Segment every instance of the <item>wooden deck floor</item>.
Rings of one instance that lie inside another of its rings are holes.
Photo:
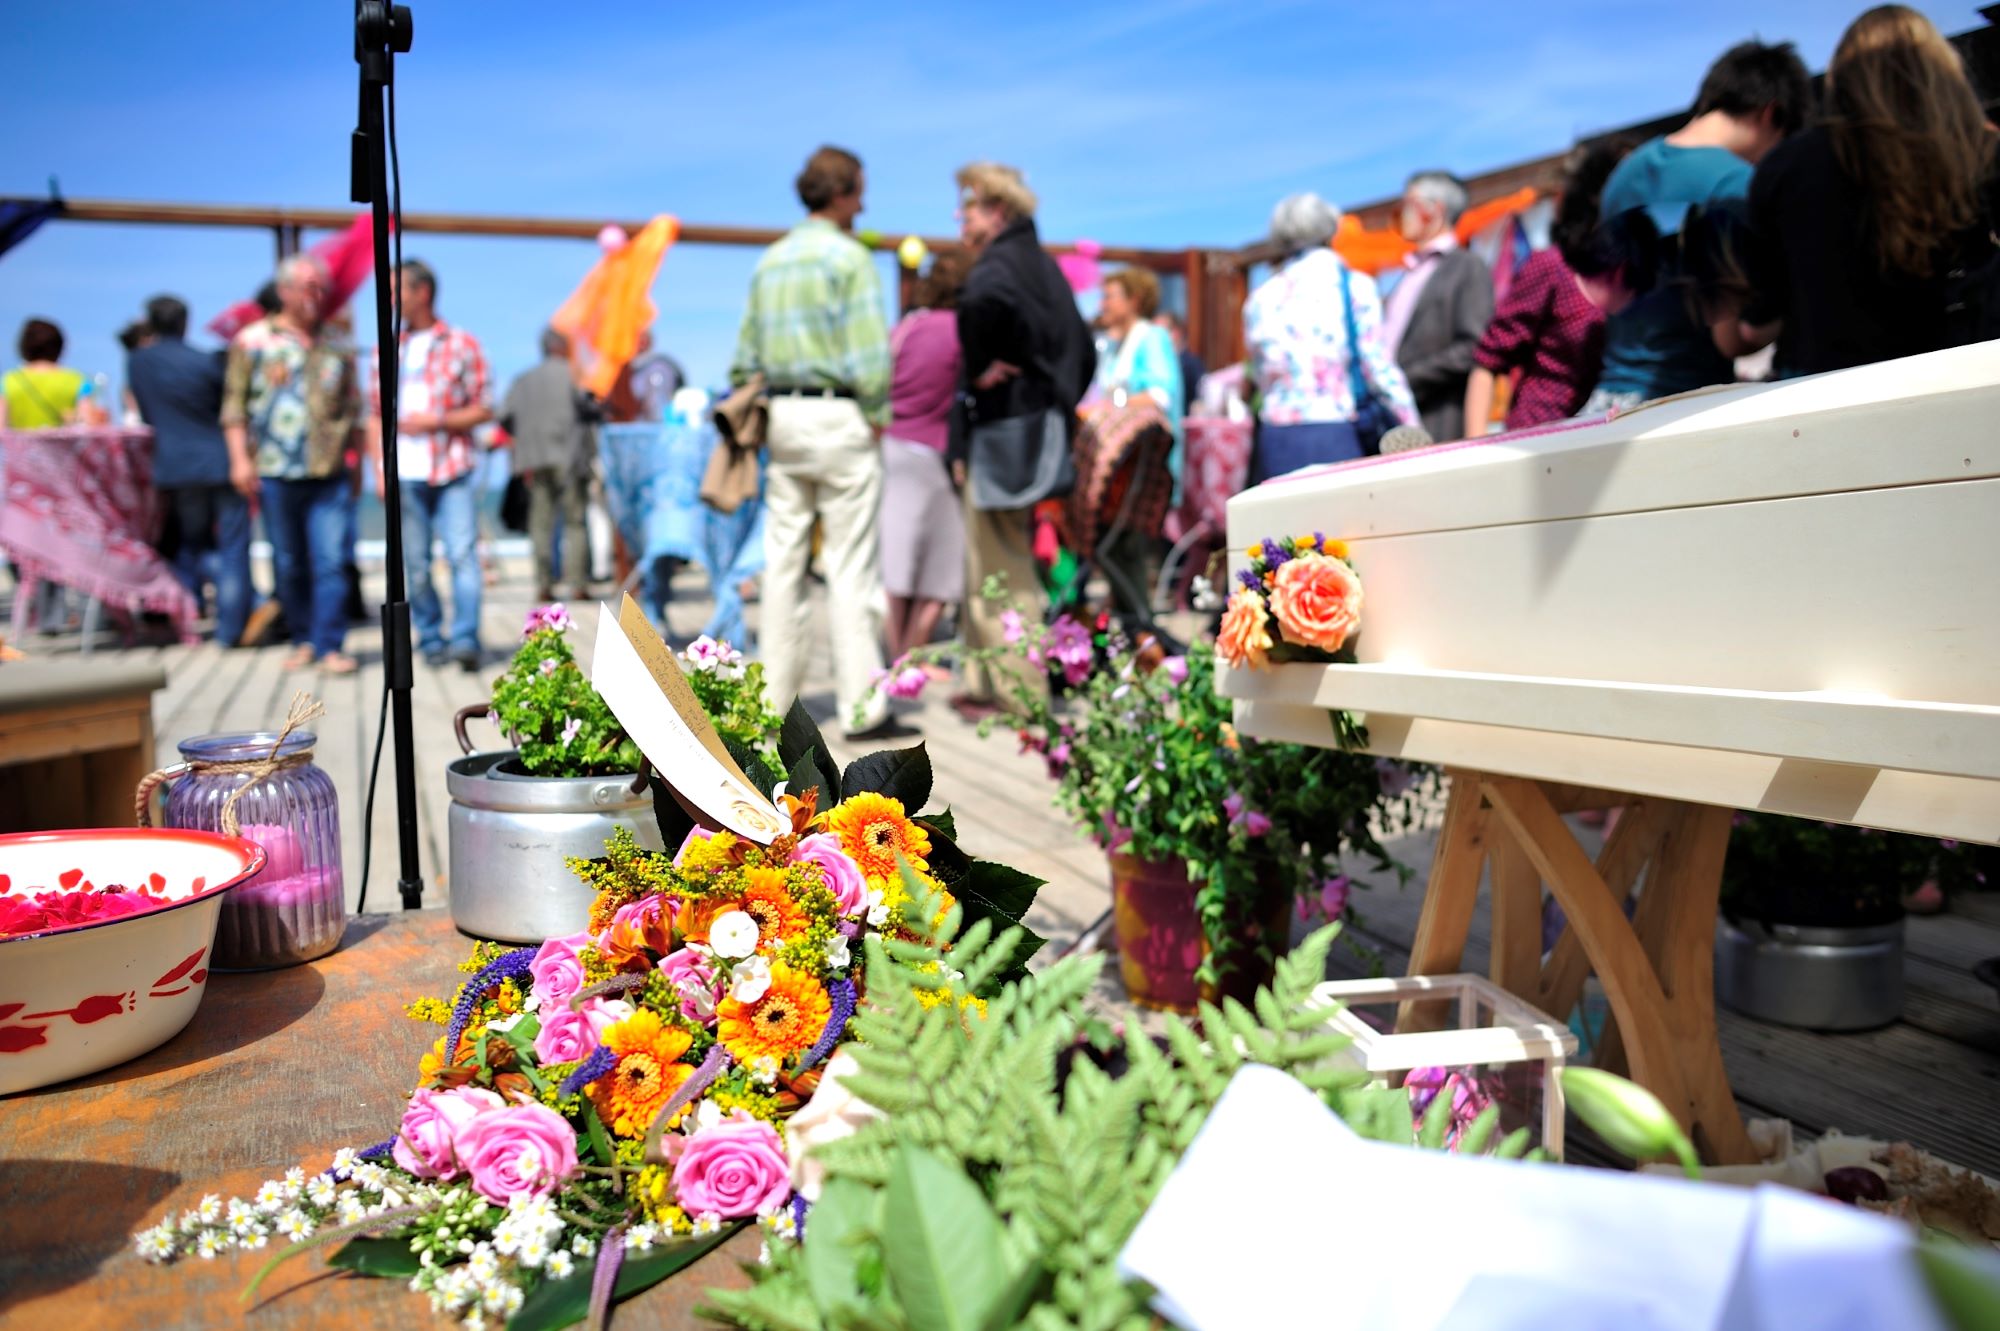
[[[1722,1014],[1724,1057],[1746,1115],[1788,1117],[1811,1133],[1829,1129],[1912,1141],[1951,1162],[2000,1177],[2000,1005],[1970,971],[1980,959],[2000,954],[2000,895],[1960,901],[1949,915],[1910,921],[1906,1017],[1880,1032],[1834,1036],[1792,1031]],[[360,903],[362,809],[382,690],[378,633],[357,627],[349,641],[365,668],[347,679],[281,671],[282,648],[224,652],[210,645],[124,649],[159,660],[169,681],[154,703],[162,764],[175,760],[175,744],[191,735],[280,724],[294,689],[309,688],[327,703],[317,759],[333,776],[341,796],[350,906]],[[920,728],[936,769],[938,797],[952,806],[966,845],[1048,879],[1030,922],[1058,944],[1071,940],[1109,905],[1104,858],[1055,811],[1040,762],[1003,736],[983,740],[943,704],[944,688],[934,688],[925,700],[905,706],[905,719]],[[450,718],[459,707],[484,699],[530,605],[526,571],[516,566],[487,590],[482,624],[492,659],[480,675],[419,667],[414,694],[419,832],[426,905],[447,899],[443,766],[458,753]],[[1421,901],[1420,885],[1401,890],[1379,883],[1356,899],[1365,919],[1356,936],[1377,951],[1391,974],[1404,966]],[[373,817],[374,845],[367,904],[377,910],[395,908],[396,853],[393,781],[386,751]],[[669,625],[683,639],[698,631],[708,608],[697,576],[683,573]],[[806,700],[835,737],[829,670],[821,649]],[[1427,831],[1400,840],[1393,849],[1424,878],[1433,840]],[[1483,906],[1471,933],[1468,968],[1484,967],[1488,934]],[[22,643],[37,656],[75,653],[73,635]],[[595,607],[577,606],[579,654],[587,658],[595,627]],[[1343,948],[1332,966],[1336,975],[1365,974],[1364,962]],[[475,722],[474,741],[496,747],[499,739]],[[1113,966],[1106,999],[1119,999]]]

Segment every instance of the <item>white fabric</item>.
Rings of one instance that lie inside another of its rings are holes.
[[[397,411],[400,417],[429,413],[433,410],[429,385],[424,372],[435,338],[433,330],[411,333],[405,341],[400,358]],[[432,433],[410,434],[399,431],[396,442],[399,479],[406,482],[429,482],[432,470]]]
[[[1247,1331],[1306,1326],[1332,1331],[1523,1331],[1533,1328],[1614,1328],[1637,1331],[1946,1331],[1916,1268],[1910,1227],[1780,1187],[1743,1189],[1610,1171],[1476,1159],[1362,1141],[1297,1081],[1269,1067],[1241,1069],[1119,1256],[1119,1273],[1155,1286],[1154,1308],[1188,1331]]]

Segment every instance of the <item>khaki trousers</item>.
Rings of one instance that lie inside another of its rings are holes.
[[[968,649],[1001,648],[1005,642],[1001,615],[1009,608],[1017,609],[1028,624],[1038,623],[1045,617],[1047,599],[1033,552],[1033,513],[1031,509],[982,511],[971,507],[968,486],[965,507],[967,554],[966,597],[962,635]],[[965,691],[969,697],[1019,711],[1022,690],[1046,702],[1048,691],[1047,673],[1019,656],[1006,656],[991,664],[971,658],[964,665]],[[990,601],[982,593],[987,578],[1004,574],[1007,597]]]
[[[811,655],[811,618],[807,592],[814,523],[818,520],[823,540],[821,556],[828,585],[829,628],[841,728],[867,728],[886,718],[889,702],[876,686],[884,666],[880,643],[886,608],[879,566],[878,515],[883,479],[881,447],[856,403],[846,399],[773,396],[768,424],[761,646],[771,703],[782,713],[803,689]]]
[[[537,589],[551,589],[556,586],[554,556],[558,517],[561,521],[563,578],[571,595],[581,596],[587,580],[590,546],[586,515],[590,484],[590,476],[560,468],[543,468],[530,472],[526,478],[529,494],[529,529]]]

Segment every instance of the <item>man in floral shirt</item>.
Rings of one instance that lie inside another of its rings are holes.
[[[446,324],[434,313],[438,279],[428,266],[415,260],[403,262],[398,273],[404,326],[399,346],[398,431],[395,443],[401,492],[405,571],[418,650],[433,668],[453,658],[470,674],[482,664],[478,635],[482,577],[477,551],[478,450],[471,431],[494,416],[489,399],[487,364],[479,344],[469,333]],[[452,614],[449,635],[432,577],[433,535],[443,544],[451,578]],[[377,410],[368,421],[369,454],[376,464],[378,494],[382,485],[383,444]]]
[[[261,481],[262,510],[273,553],[277,588],[294,645],[284,667],[296,670],[317,660],[325,671],[352,674],[357,663],[344,652],[347,548],[344,453],[356,429],[360,399],[353,348],[322,326],[328,277],[317,258],[297,255],[281,265],[276,279],[279,311],[242,329],[228,349],[221,420],[230,453],[253,453]]]

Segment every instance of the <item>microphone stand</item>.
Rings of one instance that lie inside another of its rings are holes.
[[[406,597],[396,433],[399,374],[388,372],[389,357],[399,352],[398,328],[389,286],[398,276],[391,271],[387,133],[384,106],[393,77],[394,55],[411,50],[414,25],[409,7],[375,0],[357,0],[354,55],[360,69],[358,123],[351,142],[351,200],[372,205],[380,415],[386,532],[387,591],[381,611],[385,682],[390,701],[400,860],[398,887],[404,909],[422,906],[417,823],[411,700],[413,669],[410,610]]]

